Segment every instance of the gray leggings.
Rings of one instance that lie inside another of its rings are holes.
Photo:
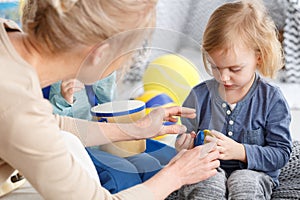
[[[204,181],[200,182],[196,184],[183,186],[179,191],[179,199],[184,200],[221,200],[225,199],[234,200],[251,200],[256,199],[263,200],[267,200],[271,199],[272,190],[274,186],[274,184],[270,176],[269,176],[264,173],[245,169],[241,170],[235,170],[227,179],[225,171],[219,168],[218,173],[214,176]]]

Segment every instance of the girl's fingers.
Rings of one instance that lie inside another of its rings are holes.
[[[224,139],[227,137],[225,136],[221,133],[217,131],[213,130],[211,130],[210,133],[214,136],[219,139]]]
[[[177,138],[176,143],[180,146],[182,146],[184,143],[186,136],[186,134],[182,134]]]
[[[224,153],[224,148],[220,146],[217,146],[217,150],[221,153]]]
[[[190,134],[192,138],[196,138],[197,135],[196,135],[195,131],[192,131]]]
[[[220,154],[220,155],[219,159],[222,160],[224,160],[225,156],[225,154]]]
[[[182,134],[176,141],[177,145],[179,148],[188,149],[192,148],[194,145],[194,140],[192,135],[190,134],[189,134],[185,133],[187,134]]]
[[[184,146],[187,148],[191,148],[191,145],[193,142],[192,138],[190,134],[185,134],[186,136],[184,143]]]
[[[194,137],[193,139],[190,135],[189,147],[190,149],[194,147]]]

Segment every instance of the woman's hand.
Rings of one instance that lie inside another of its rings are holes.
[[[144,183],[154,194],[156,199],[163,199],[167,197],[171,192],[178,189],[184,185],[189,184],[193,184],[205,180],[210,177],[215,175],[217,172],[216,168],[219,167],[220,163],[218,159],[219,157],[219,153],[216,147],[202,158],[200,158],[203,145],[201,145],[189,150],[183,150],[178,153],[160,172],[150,179]]]
[[[166,134],[181,134],[186,133],[187,129],[184,125],[176,124],[166,126],[162,123],[166,121],[177,122],[177,116],[192,118],[196,117],[195,109],[188,108],[176,106],[172,107],[164,108],[158,108],[154,110],[150,113],[139,120],[131,123],[104,123],[100,122],[92,123],[89,126],[95,125],[95,129],[91,128],[89,129],[88,140],[85,144],[89,146],[105,144],[109,142],[113,142],[144,139],[159,136]],[[90,130],[96,130],[94,132]],[[100,127],[100,132],[98,131]]]
[[[176,124],[164,126],[163,123],[165,121],[176,122],[179,120],[175,117],[179,117],[194,118],[196,117],[195,109],[187,108],[186,107],[174,106],[175,107],[159,108],[158,108],[154,110],[144,117],[132,125],[136,126],[134,127],[138,132],[137,134],[139,135],[137,139],[149,138],[159,136],[166,134],[180,134],[185,133],[187,129],[184,125]],[[134,131],[133,134],[135,134]],[[138,138],[141,137],[143,138]]]
[[[205,140],[209,142],[210,141],[215,140],[216,137],[217,139],[217,147],[220,153],[220,159],[223,160],[238,160],[244,162],[246,162],[246,154],[245,150],[244,145],[241,144],[228,137],[218,131],[212,130],[210,132],[215,138],[209,136],[205,137]]]
[[[216,168],[219,167],[220,163],[218,159],[219,157],[219,153],[216,147],[209,152],[205,152],[205,156],[201,156],[204,145],[201,145],[189,150],[183,150],[178,153],[170,162],[167,166],[170,165],[176,167],[176,170],[182,185],[188,184],[192,184],[206,179],[216,174]]]
[[[185,133],[178,136],[178,138],[177,138],[175,143],[175,147],[177,151],[178,152],[184,149],[192,149],[194,146],[194,142],[196,135],[197,134],[193,131],[189,134],[190,133]]]

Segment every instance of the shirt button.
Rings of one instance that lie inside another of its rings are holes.
[[[234,123],[233,119],[232,121],[231,119],[229,122],[230,125],[233,125]]]
[[[230,115],[232,113],[230,112],[232,111],[228,110],[226,111],[227,115]]]
[[[227,104],[226,106],[226,103],[222,103],[222,107],[225,108],[226,108]]]
[[[229,131],[228,134],[230,136],[234,135],[233,134],[233,132]]]

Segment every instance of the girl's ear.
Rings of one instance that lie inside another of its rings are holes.
[[[262,60],[261,53],[256,53],[257,60],[257,64],[259,67],[262,63]]]
[[[107,43],[103,43],[105,44],[102,44],[96,48],[92,54],[93,55],[92,60],[92,64],[94,65],[98,65],[101,61],[101,59],[105,50],[106,52],[109,47],[109,44]]]

